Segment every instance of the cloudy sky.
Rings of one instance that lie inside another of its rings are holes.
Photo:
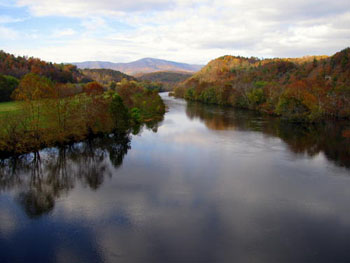
[[[19,55],[33,56],[56,62],[76,62],[88,60],[100,60],[118,62],[126,62],[146,57],[152,57],[191,63],[205,63],[212,59],[225,54],[264,57],[293,57],[307,55],[330,55],[350,45],[350,0],[267,0],[263,1],[257,0],[131,0],[0,0],[0,49]]]

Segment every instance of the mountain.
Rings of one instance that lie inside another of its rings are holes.
[[[150,58],[144,58],[142,59],[128,63],[117,63],[98,61],[89,61],[83,62],[71,63],[82,69],[88,68],[90,69],[94,68],[98,69],[102,68],[107,69],[117,70],[129,75],[134,75],[140,73],[148,73],[160,71],[166,71],[189,72],[195,72],[201,69],[202,65],[189,64],[170,61],[158,59]]]
[[[194,74],[187,72],[167,72],[162,71],[160,72],[156,72],[148,73],[137,75],[136,76],[138,80],[143,81],[158,82],[162,84],[163,84],[163,89],[169,91],[173,89],[176,85],[184,81],[192,76]]]

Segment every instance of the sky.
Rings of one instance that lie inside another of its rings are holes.
[[[213,59],[223,55],[255,56],[260,58],[275,57],[297,57],[307,55],[331,55],[350,46],[350,0],[246,0],[242,1],[234,0],[116,0],[0,0],[0,49],[13,54],[31,56],[54,62],[78,62],[92,60],[119,62],[128,62],[147,57],[151,57],[195,64],[204,64]]]

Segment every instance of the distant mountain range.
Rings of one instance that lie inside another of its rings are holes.
[[[164,60],[151,58],[144,58],[142,59],[128,63],[118,63],[99,61],[90,61],[74,63],[71,63],[82,69],[109,69],[116,70],[122,72],[126,74],[133,75],[143,73],[148,73],[162,71],[190,72],[196,72],[200,70],[204,65],[199,65],[182,63]]]

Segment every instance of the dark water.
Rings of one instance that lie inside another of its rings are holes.
[[[72,145],[63,149],[48,149],[40,153],[2,161],[0,171],[0,262],[350,262],[350,141],[348,137],[350,126],[343,123],[330,123],[319,126],[303,126],[284,123],[277,119],[264,117],[249,112],[185,102],[169,98],[163,94],[169,110],[159,127],[152,130],[146,129],[139,135],[128,138],[108,138]]]

